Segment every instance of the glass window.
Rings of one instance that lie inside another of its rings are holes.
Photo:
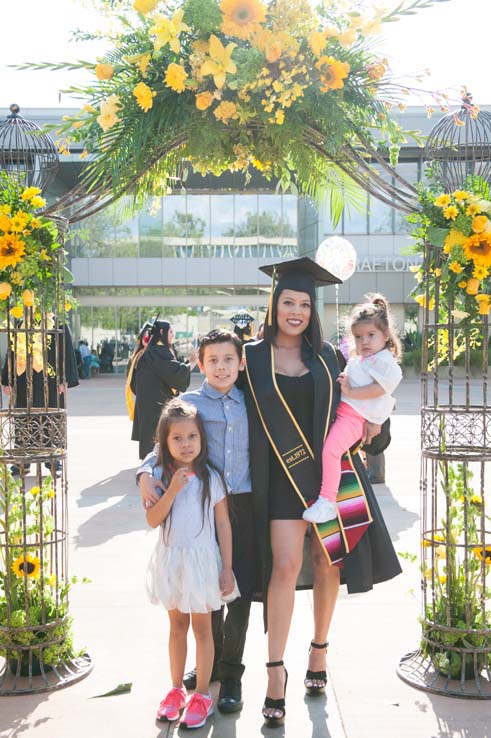
[[[282,218],[282,199],[281,195],[268,195],[260,194],[258,197],[258,227],[259,247],[257,255],[271,257],[282,257],[283,216]]]
[[[419,162],[401,162],[396,166],[396,171],[407,181],[412,184],[414,184],[418,181],[419,171]],[[405,214],[397,210],[395,212],[395,220],[394,233],[409,233],[413,230],[414,226],[408,222]],[[396,187],[397,185],[397,179],[396,181]]]
[[[240,256],[254,256],[258,254],[258,199],[257,195],[235,195],[235,224],[234,228],[235,234],[235,255]]]
[[[211,222],[210,221],[211,241],[211,256],[215,258],[228,257],[233,256],[234,240],[234,195],[211,195],[210,200]]]
[[[188,255],[196,257],[205,257],[209,256],[210,216],[210,200],[209,195],[204,194],[198,195],[188,195],[187,196],[187,215],[186,213]]]
[[[143,257],[162,257],[163,242],[162,238],[163,234],[163,211],[161,198],[153,198],[139,214],[140,255]]]
[[[114,234],[115,240],[114,257],[138,257],[138,214],[130,218],[126,218],[125,207],[133,203],[130,198],[123,198],[123,200],[115,206],[114,213]]]
[[[394,209],[385,203],[371,195],[369,197],[369,232],[372,234],[393,233],[393,217]]]
[[[358,209],[356,210],[348,205],[345,208],[343,214],[343,232],[348,235],[353,234],[366,234],[368,231],[367,217],[368,203],[368,196],[365,194],[365,203],[362,210]]]
[[[182,195],[173,195],[163,198],[163,218],[164,250],[164,257],[182,257],[186,256],[187,217],[186,214],[186,198]]]

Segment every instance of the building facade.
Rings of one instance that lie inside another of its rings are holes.
[[[292,194],[277,192],[274,185],[255,172],[248,183],[240,172],[216,178],[191,174],[185,183],[176,182],[176,188],[164,197],[150,199],[139,212],[133,213],[127,198],[70,228],[67,245],[77,306],[71,324],[76,338],[86,339],[91,347],[112,357],[107,371],[123,371],[140,325],[157,315],[172,322],[183,354],[200,334],[218,326],[231,328],[230,316],[243,308],[255,317],[255,327],[264,320],[269,294],[269,279],[258,270],[260,265],[305,254],[314,257],[318,244],[336,233],[351,241],[358,254],[356,273],[338,289],[326,288],[318,293],[325,334],[331,339],[343,331],[343,317],[351,304],[361,301],[367,292],[380,291],[390,300],[402,331],[414,325],[417,310],[409,294],[415,282],[409,266],[419,261],[411,252],[410,226],[402,214],[361,191],[357,209],[345,207],[340,222],[334,227],[328,207],[317,209],[312,202]],[[59,173],[48,193],[50,202],[75,184],[84,164],[77,149],[61,157]],[[408,145],[402,149],[397,171],[412,184],[424,177],[423,149]],[[402,128],[429,131],[435,122],[427,119],[424,108],[409,108],[401,117]],[[42,126],[74,111],[26,109],[21,114]]]

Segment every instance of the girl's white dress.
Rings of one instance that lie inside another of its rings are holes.
[[[219,578],[222,567],[220,552],[215,535],[214,506],[225,497],[223,485],[217,474],[211,470],[210,477],[210,505],[205,505],[204,516],[201,503],[202,491],[202,483],[195,475],[191,476],[187,484],[175,498],[170,514],[160,527],[158,540],[150,559],[147,572],[146,587],[150,599],[153,604],[162,603],[167,610],[176,609],[184,613],[204,613],[220,609],[224,603],[219,584]],[[227,602],[241,595],[236,586],[234,592],[226,597]],[[162,471],[161,467],[154,467],[154,476],[160,479]]]

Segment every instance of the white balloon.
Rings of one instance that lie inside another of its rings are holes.
[[[352,276],[356,268],[357,254],[353,245],[347,240],[338,236],[333,236],[324,240],[317,249],[315,261],[321,266],[344,282]]]

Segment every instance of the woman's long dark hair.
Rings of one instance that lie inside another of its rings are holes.
[[[311,302],[311,315],[309,324],[303,335],[310,345],[312,353],[316,355],[321,351],[323,343],[323,337],[321,324],[316,305],[315,291],[308,292]],[[275,290],[273,297],[272,308],[273,318],[272,325],[269,325],[269,313],[266,317],[264,327],[264,339],[267,343],[272,344],[276,336],[278,330],[277,319],[277,306],[279,297],[284,288],[278,285]]]
[[[169,332],[171,325],[168,321],[160,320],[154,323],[151,330],[150,334],[150,338],[147,347],[148,349],[159,342],[163,343],[164,346],[170,350],[173,350],[169,343],[168,338]]]
[[[168,486],[175,472],[174,461],[169,451],[167,441],[172,425],[187,420],[195,421],[200,436],[201,444],[201,449],[199,454],[193,462],[193,471],[202,483],[202,530],[204,525],[205,515],[209,510],[211,498],[210,489],[210,465],[208,461],[208,446],[203,421],[195,406],[177,398],[168,402],[162,411],[156,431],[156,437],[159,447],[156,464],[162,466],[162,482]],[[167,531],[169,531],[171,522],[169,514]]]

